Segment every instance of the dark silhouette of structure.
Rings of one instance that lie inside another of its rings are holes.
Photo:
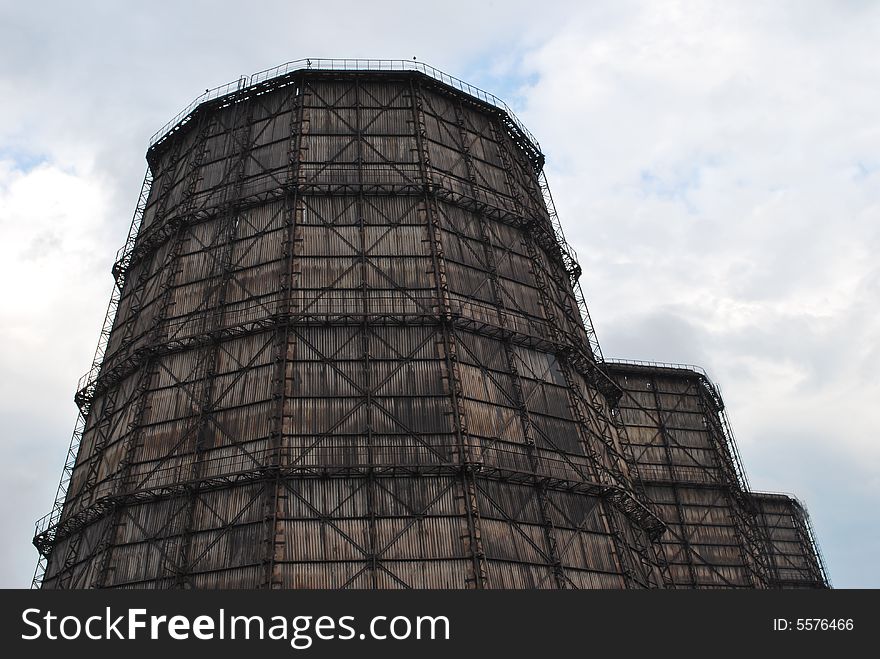
[[[129,235],[113,269],[116,283],[94,363],[75,396],[81,411],[54,509],[38,525],[35,543],[42,555],[34,582],[44,587],[349,588],[624,588],[825,585],[803,509],[782,498],[749,494],[712,385],[701,375],[608,363],[602,357],[578,283],[580,267],[564,239],[545,179],[540,146],[501,100],[416,62],[308,60],[286,65],[205,93],[153,138],[147,156],[149,168]],[[680,431],[668,415],[688,413]],[[807,576],[788,567],[810,563]]]
[[[672,586],[679,588],[704,588],[827,587],[827,579],[806,509],[789,495],[751,493],[720,394],[701,368],[691,366],[637,362],[607,361],[604,366],[619,385],[623,394],[618,405],[633,458],[633,469],[667,528],[661,540],[669,567]]]

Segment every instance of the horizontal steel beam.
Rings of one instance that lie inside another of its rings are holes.
[[[659,538],[666,529],[666,524],[628,491],[617,486],[586,481],[575,481],[478,463],[468,464],[448,464],[418,465],[344,465],[329,467],[313,466],[269,465],[197,479],[185,480],[117,495],[102,497],[87,507],[57,524],[42,531],[34,537],[33,544],[46,557],[55,545],[109,514],[119,506],[127,506],[206,491],[221,489],[240,484],[282,479],[381,478],[436,476],[458,476],[464,473],[471,473],[478,478],[540,487],[552,491],[569,492],[605,498],[655,538]]]

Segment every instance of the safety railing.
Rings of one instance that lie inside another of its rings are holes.
[[[634,360],[606,359],[605,364],[654,368],[660,368],[683,371],[689,371],[695,373],[705,390],[716,406],[724,440],[732,461],[732,466],[739,484],[744,491],[748,491],[750,487],[734,433],[727,414],[719,386],[711,380],[703,368],[692,364],[674,363]]]
[[[582,271],[575,251],[566,240],[554,201],[547,180],[546,174],[543,170],[539,173],[538,181],[549,217],[551,226],[556,242],[559,247],[565,269],[569,276],[573,294],[587,335],[588,344],[594,361],[602,362],[604,359],[583,291],[580,285],[580,278]]]
[[[810,515],[807,508],[800,498],[790,493],[785,492],[765,491],[750,491],[749,494],[753,496],[787,498],[797,507],[802,515],[807,537],[813,548],[821,577],[829,588],[834,587],[829,576],[825,559],[814,530]]]
[[[656,368],[663,368],[693,371],[702,376],[708,378],[706,371],[701,367],[692,364],[660,362],[639,360],[605,359],[605,363],[614,365],[633,366],[640,366]]]
[[[532,144],[539,153],[540,146],[536,138],[530,133],[505,102],[494,95],[484,90],[417,60],[371,59],[341,59],[307,58],[290,61],[284,64],[257,72],[249,76],[242,76],[236,80],[205,91],[197,97],[152,136],[149,145],[153,146],[180,124],[186,123],[190,114],[201,104],[286,75],[299,70],[362,71],[413,71],[422,73],[431,78],[465,93],[505,112],[517,128]]]

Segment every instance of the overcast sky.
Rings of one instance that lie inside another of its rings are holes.
[[[877,435],[880,391],[880,2],[452,2],[45,2],[0,1],[0,426],[2,433],[0,587],[26,587],[34,569],[33,522],[50,508],[76,415],[72,398],[78,378],[89,366],[112,285],[110,266],[124,240],[145,169],[144,155],[150,135],[204,89],[286,61],[307,57],[417,58],[504,97],[543,145],[551,187],[566,233],[585,267],[582,282],[605,356],[700,364],[720,383],[753,489],[794,492],[808,505],[835,587],[880,587],[880,442]]]

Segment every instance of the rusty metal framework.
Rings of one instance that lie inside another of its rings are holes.
[[[769,584],[772,588],[826,588],[831,586],[821,551],[815,535],[807,509],[797,498],[789,494],[760,492],[752,492],[748,494],[757,510],[757,522],[763,533],[770,566]]]
[[[670,524],[664,542],[674,585],[687,588],[748,588],[765,587],[767,580],[767,567],[745,494],[746,489],[741,468],[731,448],[732,442],[721,419],[723,409],[716,389],[702,373],[688,369],[646,366],[621,361],[607,364],[624,391],[620,404],[622,416],[634,454],[634,463],[650,497],[660,508],[660,515]]]
[[[562,588],[781,587],[826,581],[820,557],[811,575],[792,577],[791,565],[808,565],[814,540],[804,508],[789,507],[786,527],[770,498],[750,494],[720,395],[702,371],[685,367],[604,360],[579,282],[581,267],[565,239],[544,170],[540,145],[500,99],[426,65],[406,60],[315,60],[292,62],[205,92],[150,140],[148,168],[129,234],[113,268],[114,286],[93,363],[74,396],[80,411],[52,511],[38,522],[34,542],[40,553],[33,587],[222,588]],[[797,558],[786,533],[802,541]]]
[[[371,587],[542,588],[657,587],[665,584],[654,541],[665,528],[631,478],[601,370],[599,352],[577,282],[581,270],[563,237],[541,169],[544,161],[537,143],[500,102],[427,70],[337,70],[306,66],[246,79],[189,109],[154,141],[148,154],[149,170],[130,234],[113,270],[116,283],[96,359],[75,396],[82,413],[56,506],[38,525],[35,542],[43,558],[34,582],[45,587]]]
[[[688,365],[613,360],[605,363],[606,369],[619,384],[623,393],[620,403],[621,416],[632,451],[633,466],[645,486],[646,495],[658,506],[658,515],[668,523],[663,542],[674,588],[769,588],[790,587],[796,580],[779,565],[790,567],[796,564],[811,577],[800,576],[815,587],[828,585],[823,570],[813,566],[822,564],[816,543],[803,514],[787,509],[783,513],[770,505],[779,503],[750,492],[720,393],[701,368]],[[797,531],[797,551],[786,544]]]

